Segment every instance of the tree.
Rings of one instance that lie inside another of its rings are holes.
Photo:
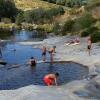
[[[13,1],[14,0],[0,0],[0,18],[4,18],[4,17],[12,19],[13,22],[17,13],[17,10]]]

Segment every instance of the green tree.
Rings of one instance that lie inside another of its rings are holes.
[[[4,18],[4,17],[12,19],[14,22],[15,17],[17,13],[17,10],[13,1],[14,0],[0,0],[0,18]]]

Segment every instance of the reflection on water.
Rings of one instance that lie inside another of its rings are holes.
[[[14,39],[17,41],[25,41],[32,40],[36,41],[37,39],[37,41],[42,40],[47,37],[44,35],[46,34],[39,33],[36,31],[30,31],[32,32],[28,31],[22,30],[24,31],[16,32],[14,34]]]
[[[37,60],[40,60],[41,58],[41,50],[39,49],[35,49],[31,46],[26,46],[17,44],[16,41],[18,42],[19,41],[27,41],[25,40],[30,41],[30,40],[35,41],[37,39],[38,41],[44,38],[45,38],[45,36],[41,34],[40,34],[36,31],[28,32],[30,31],[21,30],[23,31],[17,31],[13,33],[11,34],[13,35],[9,35],[7,34],[6,38],[10,40],[9,41],[1,42],[0,44],[2,55],[2,59],[7,62],[11,64],[16,64],[23,63],[27,60],[32,56],[36,57]]]
[[[22,31],[16,31],[9,33],[5,32],[7,33],[0,33],[0,38],[3,39],[11,40],[16,41],[24,41],[28,40],[26,41],[31,40],[35,40],[33,41],[39,40],[37,41],[42,40],[45,38],[46,38],[46,37],[45,33],[40,33],[35,30],[33,31],[20,30]]]

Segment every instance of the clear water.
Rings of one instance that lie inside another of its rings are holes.
[[[31,66],[26,65],[22,65],[16,68],[9,69],[9,67],[11,68],[13,64],[23,64],[32,56],[34,56],[37,60],[41,60],[41,51],[40,49],[36,49],[31,46],[26,46],[17,44],[16,41],[27,41],[31,40],[34,41],[35,37],[41,40],[41,35],[40,37],[36,37],[37,36],[32,34],[36,34],[33,32],[29,33],[26,31],[22,31],[18,33],[16,31],[13,35],[12,33],[12,38],[11,36],[9,37],[8,35],[9,40],[12,40],[10,41],[4,42],[0,44],[1,45],[2,55],[1,59],[7,62],[8,64],[8,65],[2,68],[0,68],[0,90],[9,89],[14,89],[33,84],[36,85],[44,85],[43,80],[44,75],[49,74],[47,73],[52,73],[59,72],[60,75],[59,80],[59,85],[65,84],[69,82],[74,80],[78,80],[82,79],[87,76],[88,72],[88,68],[85,67],[75,63],[65,63],[67,62],[61,63],[54,63],[52,66],[48,63],[44,63],[36,64],[38,65],[34,68],[29,67]],[[49,61],[49,55],[47,52],[47,58]],[[17,51],[14,51],[15,50]]]
[[[31,32],[23,30],[21,31],[17,31],[13,33],[9,37],[8,33],[5,38],[7,40],[11,40],[9,41],[1,42],[0,45],[2,53],[2,57],[0,56],[1,58],[0,59],[4,60],[5,61],[10,64],[17,64],[24,63],[33,56],[34,57],[38,60],[41,60],[41,51],[40,49],[36,49],[31,46],[26,46],[18,44],[17,42],[22,41],[32,41],[30,40],[34,41],[39,40],[37,41],[42,40],[46,37],[45,34],[40,34],[36,31],[31,31]],[[47,54],[47,60],[48,58],[48,52]],[[3,39],[4,39],[4,38],[2,35]]]
[[[87,77],[88,72],[88,68],[87,68],[75,63],[54,63],[51,67],[49,63],[40,63],[42,64],[37,64],[37,66],[33,68],[32,68],[29,66],[21,66],[17,68],[8,69],[8,67],[7,67],[0,69],[0,90],[9,89],[14,89],[19,88],[24,86],[33,85],[31,84],[38,85],[44,85],[43,80],[44,75],[48,74],[49,73],[53,73],[57,72],[61,75],[60,76],[58,80],[59,85],[65,84],[69,82],[74,80],[78,80],[83,79],[86,75]]]
[[[2,48],[2,59],[9,64],[21,64],[27,62],[30,58],[31,57],[33,56],[34,57],[38,60],[41,60],[42,56],[41,53],[42,55],[41,49],[36,49],[31,46],[28,46],[20,45],[16,43],[9,43],[5,45],[6,46]],[[49,55],[47,51],[47,60],[49,57]],[[15,50],[17,51],[14,51]]]
[[[46,38],[45,32],[43,35],[43,33],[39,33],[36,31],[29,31],[24,30],[15,32],[14,31],[13,38],[16,42],[17,41],[30,41],[28,40],[37,41],[42,40]]]

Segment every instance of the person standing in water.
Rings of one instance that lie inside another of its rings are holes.
[[[45,85],[50,86],[54,85],[58,86],[57,79],[59,77],[59,73],[54,73],[56,74],[48,74],[44,76],[43,80],[45,84]]]
[[[56,53],[56,49],[55,51],[56,47],[57,46],[53,46],[53,50],[55,54]]]
[[[49,50],[50,58],[50,62],[52,65],[53,61],[53,58],[54,48],[50,48]]]
[[[36,66],[36,59],[33,57],[31,57],[29,61],[30,66],[32,67]]]
[[[90,57],[90,54],[92,43],[90,35],[87,40],[87,49]]]
[[[42,51],[42,60],[45,61],[46,59],[46,48],[47,47],[43,46]]]

